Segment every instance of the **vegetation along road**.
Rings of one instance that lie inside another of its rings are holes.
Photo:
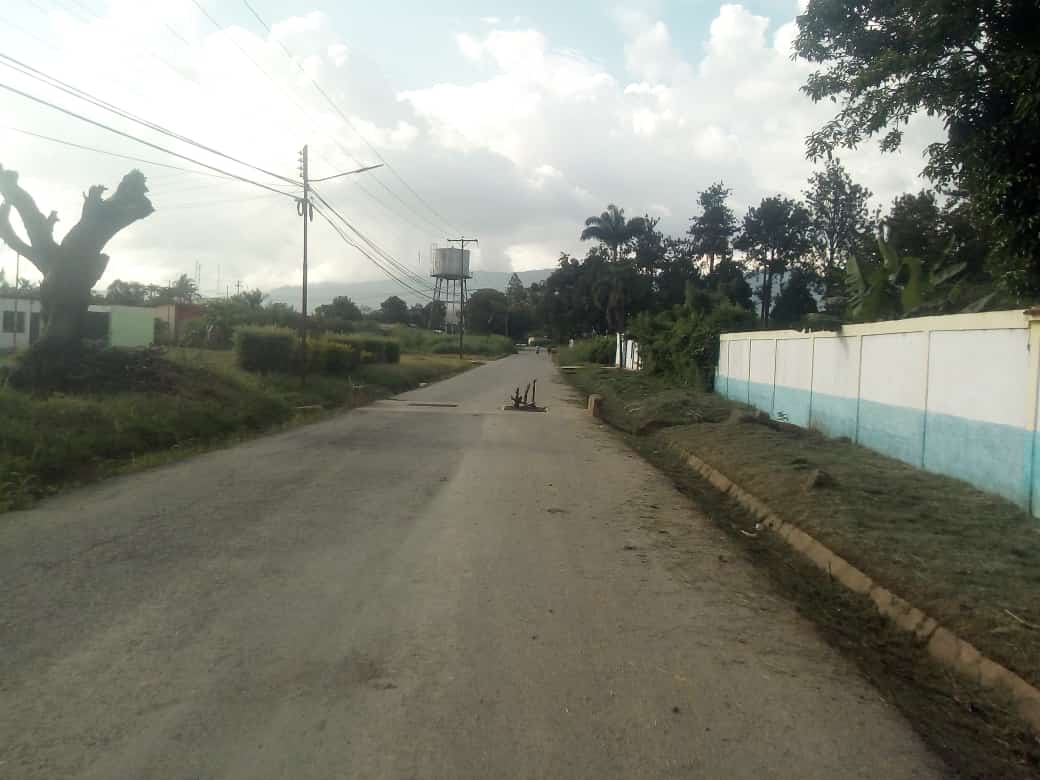
[[[350,414],[46,500],[32,511],[10,514],[0,524],[0,619],[3,641],[0,663],[0,775],[19,778],[662,777],[920,778],[941,776],[944,771],[907,724],[738,553],[721,531],[667,481],[578,408],[544,356],[526,352]],[[545,414],[502,411],[507,390],[536,377]]]

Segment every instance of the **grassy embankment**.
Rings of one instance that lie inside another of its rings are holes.
[[[0,385],[0,511],[25,507],[57,489],[137,467],[153,465],[301,421],[309,421],[335,410],[348,409],[466,370],[471,364],[448,355],[402,355],[399,363],[359,366],[350,377],[311,375],[303,385],[297,376],[270,374],[263,376],[238,369],[233,352],[174,348],[152,361],[140,372],[96,392],[40,398]]]
[[[671,476],[715,520],[725,527],[831,641],[849,654],[879,689],[905,712],[933,748],[966,777],[1025,778],[1040,775],[1040,743],[1002,698],[979,689],[935,665],[921,646],[880,619],[869,600],[843,590],[769,534],[758,530],[742,510],[709,486],[684,463],[681,450],[698,455],[886,587],[917,605],[988,655],[1036,684],[1040,683],[1040,522],[1005,500],[977,490],[960,481],[924,472],[850,443],[827,438],[812,431],[780,429],[749,421],[738,406],[720,397],[679,387],[662,377],[589,367],[567,377],[581,392],[602,394],[606,420],[627,433],[630,444]],[[807,488],[807,482],[818,468],[834,479],[829,487]]]

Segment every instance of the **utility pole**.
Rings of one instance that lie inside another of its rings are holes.
[[[16,252],[16,267],[14,297],[14,323],[12,335],[13,342],[12,349],[17,351],[18,345],[19,325],[18,321],[19,307],[20,269],[21,254]],[[30,313],[31,311],[31,298],[30,300]]]
[[[313,220],[313,208],[310,202],[310,186],[308,156],[308,148],[306,144],[300,152],[300,172],[303,185],[303,192],[302,197],[297,203],[297,212],[303,219],[302,291],[302,310],[300,340],[301,350],[301,378],[305,380],[307,369],[308,290],[308,223]]]
[[[237,296],[241,294],[241,280],[237,280],[236,283],[236,296]]]
[[[467,243],[479,244],[478,239],[461,237],[457,239],[447,239],[449,245],[456,243],[460,243],[460,264],[459,268],[461,285],[459,299],[458,319],[459,337],[459,359],[463,358],[464,313],[466,294],[466,270],[464,266],[465,258],[465,247]]]
[[[302,288],[300,343],[301,347],[301,377],[305,382],[307,369],[308,295],[308,235],[309,223],[314,219],[314,209],[310,199],[312,182],[323,182],[338,178],[379,168],[382,164],[365,167],[320,178],[311,179],[309,173],[308,145],[304,145],[299,155],[299,171],[302,182],[302,197],[297,200],[297,213],[303,220]]]

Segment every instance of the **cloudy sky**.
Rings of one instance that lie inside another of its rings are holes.
[[[379,3],[314,0],[249,0],[267,29],[241,0],[6,0],[0,7],[0,51],[133,114],[283,177],[295,176],[299,148],[309,143],[312,176],[320,177],[385,160],[390,167],[317,186],[327,199],[376,244],[413,269],[426,271],[429,247],[461,232],[481,238],[476,266],[496,270],[552,267],[561,251],[582,252],[578,234],[585,217],[616,201],[630,215],[660,215],[665,232],[685,231],[699,191],[720,179],[733,189],[738,214],[768,194],[800,195],[812,167],[804,158],[804,137],[830,115],[830,105],[815,106],[797,91],[811,67],[790,57],[800,0],[750,0],[737,4],[690,0],[607,3],[403,0]],[[125,231],[108,246],[112,260],[101,287],[116,278],[163,283],[200,265],[204,292],[235,285],[266,288],[299,282],[300,226],[292,200],[248,184],[106,156],[26,135],[24,131],[156,162],[205,170],[0,89],[0,164],[17,171],[44,211],[59,211],[58,236],[76,221],[84,188],[93,183],[114,184],[134,164],[147,173],[156,214]],[[882,156],[873,145],[842,156],[849,170],[885,204],[900,192],[920,188],[921,150],[941,132],[933,121],[912,122],[901,154]],[[147,129],[3,66],[0,82],[193,158],[279,188],[292,189],[282,181]],[[381,278],[381,272],[318,219],[312,231],[311,280],[357,281]],[[14,254],[4,248],[0,265],[13,278]]]

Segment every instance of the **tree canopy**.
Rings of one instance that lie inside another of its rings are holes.
[[[750,261],[757,265],[761,275],[761,288],[759,294],[761,305],[761,320],[764,325],[768,323],[775,280],[791,270],[810,250],[811,217],[804,205],[797,201],[781,196],[774,196],[762,200],[759,206],[750,209],[744,219],[742,230],[734,246],[746,253]]]
[[[392,295],[383,301],[380,305],[380,319],[387,323],[406,323],[408,320],[409,311],[407,303],[403,299],[396,295]]]
[[[947,139],[929,146],[925,174],[941,188],[963,187],[993,226],[999,249],[1019,260],[1002,265],[1002,281],[1013,290],[1034,295],[1040,292],[1040,93],[1037,88],[1040,78],[1040,5],[1032,0],[975,3],[946,0],[811,0],[798,20],[799,32],[795,45],[798,55],[824,67],[811,75],[802,89],[815,101],[836,100],[840,106],[838,114],[808,138],[808,155],[815,160],[829,155],[837,148],[854,148],[867,138],[879,136],[882,150],[895,150],[902,141],[902,127],[920,111],[944,119]]]
[[[331,303],[318,306],[315,310],[315,315],[320,318],[337,319],[348,321],[362,320],[363,316],[361,309],[347,296],[338,296],[333,299]]]
[[[643,218],[625,219],[624,209],[610,203],[606,210],[597,216],[590,216],[585,222],[585,227],[580,236],[581,241],[592,240],[598,241],[610,249],[612,261],[617,262],[620,258],[621,249],[628,246],[646,227]]]
[[[698,202],[702,209],[701,215],[691,219],[691,225],[688,232],[692,237],[694,250],[699,257],[708,259],[708,273],[713,271],[717,262],[729,259],[732,254],[731,241],[738,228],[735,214],[726,203],[732,192],[720,181],[698,194]]]

